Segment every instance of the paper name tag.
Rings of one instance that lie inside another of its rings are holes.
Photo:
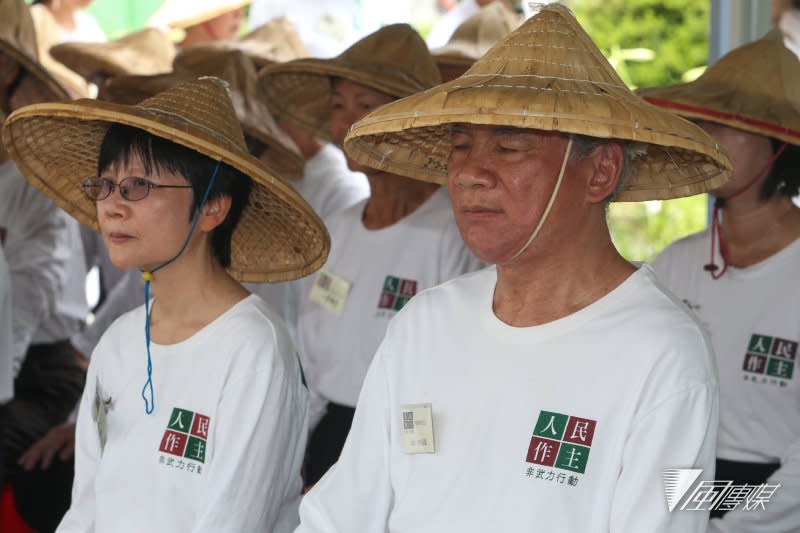
[[[403,445],[405,453],[410,454],[431,453],[435,453],[433,421],[431,403],[424,404],[401,405]]]
[[[321,270],[314,281],[309,297],[310,301],[314,302],[333,314],[337,316],[341,315],[350,291],[352,284],[346,280],[326,270]]]

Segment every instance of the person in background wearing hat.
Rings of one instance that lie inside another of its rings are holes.
[[[344,144],[349,156],[362,164],[448,185],[461,235],[477,257],[496,266],[463,276],[415,296],[393,320],[365,378],[350,434],[339,461],[302,501],[300,532],[557,531],[561,533],[704,532],[708,513],[667,510],[662,474],[670,468],[700,468],[712,476],[718,402],[714,361],[702,329],[686,308],[662,288],[649,267],[629,264],[613,247],[606,221],[607,201],[665,198],[718,186],[730,175],[730,161],[700,129],[639,99],[628,89],[566,7],[550,3],[474,64],[461,78],[382,107],[353,125]]]
[[[778,31],[729,52],[694,82],[640,91],[648,101],[696,122],[732,156],[733,180],[711,191],[715,199],[712,227],[671,244],[654,260],[654,268],[670,289],[694,311],[710,331],[719,370],[721,407],[716,476],[720,480],[731,480],[736,484],[763,484],[769,477],[783,484],[781,460],[791,444],[800,438],[800,380],[796,366],[800,327],[800,292],[795,279],[800,262],[800,209],[792,201],[800,187],[800,62],[784,45]],[[766,522],[758,531],[795,531],[799,523],[789,525],[782,513],[768,505],[761,517]],[[755,531],[748,525],[737,525],[742,513],[712,526],[722,532]]]
[[[517,15],[503,2],[496,1],[483,6],[458,27],[445,46],[430,51],[437,63],[443,82],[448,82],[460,76],[476,61],[481,57],[493,46],[509,34],[521,24],[522,19]]]
[[[88,83],[94,84],[98,89],[97,99],[107,100],[104,90],[105,82],[110,78],[123,75],[150,75],[170,72],[176,51],[167,34],[155,28],[146,28],[104,43],[78,41],[61,43],[51,47],[48,52],[52,58],[73,72],[77,73]]]
[[[459,0],[455,6],[444,14],[431,29],[426,39],[428,46],[433,49],[444,46],[449,41],[460,26],[477,13],[484,7],[494,3],[501,3],[507,10],[518,13],[520,5],[526,3],[515,0]]]
[[[84,289],[85,268],[78,224],[26,181],[4,150],[0,150],[0,237],[8,263],[11,281],[14,398],[3,407],[5,420],[5,468],[7,479],[12,484],[18,513],[37,531],[52,531],[69,504],[69,493],[73,475],[71,463],[63,463],[45,471],[25,472],[16,462],[27,448],[51,429],[65,421],[80,396],[85,377],[70,348],[69,337],[78,331],[88,312]],[[22,105],[67,99],[67,94],[37,61],[34,27],[28,8],[22,0],[0,0],[0,114],[3,118]]]
[[[85,10],[91,5],[92,0],[36,0],[31,4],[30,9],[37,35],[38,55],[42,64],[69,93],[73,98],[86,97],[94,94],[96,88],[86,82],[73,71],[67,68],[52,57],[49,52],[52,47],[60,43],[76,41],[91,43],[101,43],[106,41],[106,36],[92,15]]]
[[[324,262],[330,243],[325,227],[303,200],[247,154],[243,136],[224,83],[217,78],[203,78],[170,89],[134,106],[83,100],[67,104],[51,104],[22,108],[10,116],[3,129],[3,144],[28,178],[83,223],[99,227],[114,263],[121,268],[140,268],[145,279],[145,305],[119,318],[103,336],[92,357],[78,417],[75,481],[71,506],[58,528],[60,532],[117,530],[122,523],[130,531],[289,531],[297,521],[296,505],[301,488],[300,471],[306,436],[307,396],[295,351],[283,324],[260,298],[247,292],[239,282],[289,279],[311,273]]]
[[[244,8],[254,0],[166,0],[147,22],[147,26],[153,26],[161,29],[184,30],[183,39],[176,45],[180,49],[185,49],[198,44],[211,41],[229,40],[235,38],[241,29],[244,18]]]
[[[315,483],[337,459],[349,429],[364,374],[390,319],[419,291],[479,267],[458,236],[446,190],[432,184],[421,182],[359,164],[348,158],[349,169],[366,173],[372,196],[326,219],[333,243],[330,258],[318,276],[304,279],[299,285],[298,346],[312,397],[311,428],[304,478],[307,485]],[[407,24],[387,25],[332,59],[301,59],[270,67],[261,72],[261,86],[267,102],[283,120],[293,120],[317,136],[331,139],[340,147],[350,126],[370,110],[392,101],[439,84],[439,72],[421,37]]]
[[[106,40],[105,34],[93,16],[87,10],[95,0],[33,0],[32,6],[40,6],[47,9],[57,24],[59,38],[57,42],[69,42],[74,41],[102,43]]]
[[[152,74],[170,71],[175,53],[174,47],[165,33],[153,28],[148,28],[105,43],[70,42],[54,46],[50,51],[53,57],[62,64],[99,88],[98,99],[107,100],[108,96],[105,92],[106,80],[124,75]],[[87,271],[93,267],[98,267],[102,295],[98,306],[93,309],[93,320],[71,336],[70,340],[73,350],[84,369],[101,336],[115,320],[125,313],[141,305],[143,285],[140,272],[134,270],[122,271],[113,265],[100,235],[87,225],[81,225],[80,229]],[[32,444],[20,456],[18,462],[25,471],[48,470],[54,464],[73,461],[77,407],[79,401],[67,420],[53,427],[43,436]],[[67,487],[67,504],[71,481]]]

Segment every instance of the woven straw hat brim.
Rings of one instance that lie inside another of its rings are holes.
[[[4,40],[0,39],[0,54],[7,54],[20,64],[21,68],[36,81],[37,93],[34,98],[39,101],[57,101],[68,100],[69,96],[67,92],[38,61],[34,60],[27,54],[21,51],[12,44]]]
[[[255,138],[267,146],[270,168],[279,177],[289,181],[299,180],[303,174],[305,162],[297,150],[289,137],[276,127],[266,131],[266,120],[258,119],[264,115],[248,112],[235,102],[233,103],[245,135]],[[181,83],[193,80],[204,74],[176,71],[171,73],[149,76],[122,76],[110,79],[106,84],[105,90],[115,104],[136,105],[142,101]]]
[[[320,137],[330,140],[328,121],[329,117],[329,104],[331,96],[331,78],[343,78],[369,87],[398,98],[408,96],[424,89],[420,83],[394,69],[388,69],[384,64],[348,64],[335,58],[331,59],[304,58],[264,68],[259,74],[260,84],[266,100],[274,111],[281,115],[286,115],[294,121]]]
[[[509,34],[522,23],[522,19],[513,14],[502,2],[493,2],[480,8],[478,12],[471,16],[458,27],[448,42],[443,46],[431,50],[431,54],[439,65],[452,66],[470,66],[484,55],[484,53],[500,40]]]
[[[463,66],[468,67],[474,64],[477,58],[472,56],[467,50],[460,53],[457,51],[452,49],[447,52],[438,54],[436,53],[432,53],[437,64],[441,66]]]
[[[401,98],[431,87],[441,82],[439,71],[423,40],[409,24],[390,24],[363,38],[336,57],[328,59],[304,58],[265,68],[259,75],[259,81],[266,100],[272,109],[320,137],[330,140],[329,125],[329,107],[331,95],[331,78],[343,78],[371,88],[397,98]]]
[[[79,100],[71,103],[33,105],[18,110],[9,117],[3,129],[3,142],[22,173],[39,189],[67,212],[84,224],[97,229],[95,205],[82,194],[79,184],[87,177],[96,174],[97,159],[101,142],[110,124],[125,124],[139,128],[159,137],[165,138],[228,164],[252,178],[254,184],[250,198],[232,238],[230,274],[238,280],[245,282],[274,282],[295,279],[312,273],[324,264],[330,247],[330,238],[322,222],[310,207],[285,183],[267,173],[259,162],[213,131],[200,131],[196,125],[187,124],[183,117],[171,115],[161,110],[127,106],[90,100]]]
[[[667,93],[652,93],[648,90],[639,92],[641,96],[651,103],[668,110],[684,118],[695,120],[702,120],[719,124],[756,134],[775,138],[790,144],[800,145],[800,131],[777,125],[775,122],[769,122],[739,114],[721,111],[716,109],[718,102],[725,100],[722,93],[719,101],[706,103],[710,107],[704,107],[688,98],[684,98],[685,94],[676,94],[672,97]],[[787,113],[797,113],[797,108],[788,108]]]
[[[711,122],[769,137],[775,138],[794,145],[800,145],[800,62],[780,41],[768,36],[738,48],[728,53],[693,82],[662,87],[641,89],[637,93],[648,101],[683,117]]]
[[[250,5],[254,0],[167,0],[149,20],[146,24],[157,26],[167,26],[174,29],[184,29],[205,22],[225,13]]]
[[[716,143],[698,127],[639,98],[626,87],[566,8],[551,4],[492,49],[461,77],[423,92],[378,108],[352,126],[345,141],[345,149],[349,156],[362,164],[393,173],[442,184],[446,184],[451,125],[458,123],[492,125],[558,132],[646,143],[646,154],[633,160],[630,178],[616,198],[617,201],[636,201],[673,198],[705,192],[723,185],[731,175],[731,162]]]
[[[154,40],[162,40],[161,46],[155,47],[151,50],[146,50],[135,44],[121,40],[113,41],[106,43],[85,43],[73,42],[59,44],[50,48],[51,56],[87,80],[91,80],[92,74],[103,73],[112,77],[126,75],[151,75],[169,72],[172,67],[172,62],[175,56],[175,48],[169,39],[167,35],[155,29],[151,28],[143,31],[155,32],[163,38],[149,37]]]

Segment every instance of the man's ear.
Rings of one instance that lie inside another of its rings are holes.
[[[612,195],[618,184],[624,161],[624,154],[622,146],[618,143],[609,142],[597,146],[586,158],[590,160],[592,171],[586,189],[586,203],[601,203]]]
[[[209,198],[203,208],[202,216],[198,222],[198,229],[204,232],[210,232],[222,223],[225,219],[230,209],[232,201],[230,196],[226,195],[219,195],[213,198]]]

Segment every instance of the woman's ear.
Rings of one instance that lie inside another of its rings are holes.
[[[202,216],[198,222],[198,229],[204,232],[211,232],[225,220],[230,209],[232,201],[230,196],[226,195],[219,195],[213,198],[209,198],[203,208]]]

